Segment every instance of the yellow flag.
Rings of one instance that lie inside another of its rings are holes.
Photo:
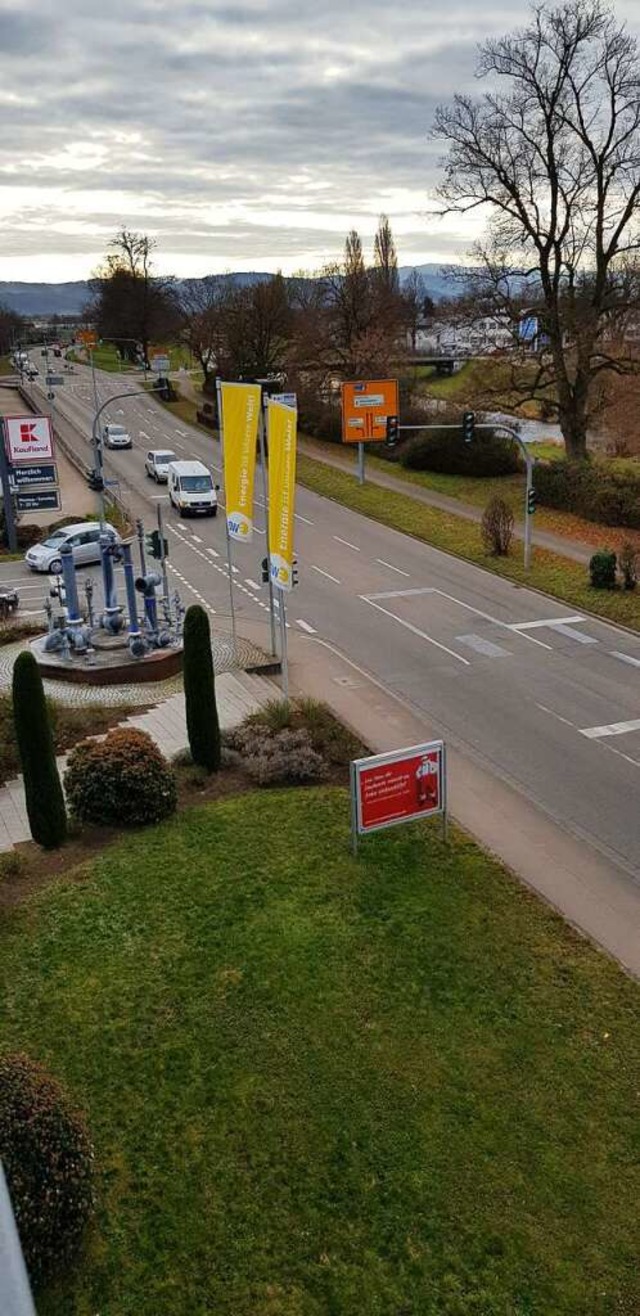
[[[295,490],[297,413],[295,409],[269,398],[268,405],[269,493],[269,540],[270,574],[273,585],[283,590],[291,590],[292,586],[294,546],[294,510]]]
[[[227,526],[230,539],[246,542],[252,539],[255,466],[256,462],[256,449],[261,399],[261,385],[223,382],[219,385],[222,417],[223,457]]]

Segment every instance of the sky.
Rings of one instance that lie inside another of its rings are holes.
[[[435,5],[422,0],[154,0],[0,0],[0,280],[57,281],[87,278],[101,260],[115,231],[124,225],[155,238],[157,272],[189,277],[232,270],[314,271],[341,252],[347,230],[357,228],[369,250],[380,212],[390,216],[401,264],[464,261],[481,220],[437,218],[434,191],[439,175],[440,147],[428,138],[435,107],[458,91],[480,92],[474,73],[478,41],[513,29],[527,19],[526,3],[461,0]],[[622,0],[615,12],[639,30],[640,0]]]

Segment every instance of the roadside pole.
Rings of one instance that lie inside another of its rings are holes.
[[[160,560],[163,583],[163,590],[166,610],[170,618],[170,606],[168,576],[166,561],[165,544],[163,525],[163,519],[160,501],[156,505],[158,530],[160,538]]]
[[[267,561],[270,561],[269,536],[269,510],[266,457],[264,408],[261,404],[259,425],[260,462],[261,466],[265,522],[265,532],[266,540],[265,544]],[[276,627],[273,584],[269,573],[268,584],[270,623],[270,630],[271,652],[272,656],[277,656]]]
[[[524,540],[524,570],[529,572],[531,560],[532,534],[532,514],[534,497],[533,482],[533,460],[525,444],[526,478],[525,507]]]
[[[0,480],[3,496],[3,505],[7,539],[9,551],[13,553],[17,552],[17,533],[9,474],[9,467],[5,444],[5,432],[3,420],[0,416]]]
[[[27,1273],[4,1172],[0,1161],[0,1308],[4,1316],[36,1316]]]
[[[358,442],[357,449],[357,468],[358,480],[361,485],[365,483],[365,447],[363,442]]]
[[[226,509],[226,489],[225,491],[225,507],[224,512],[225,528],[226,550],[229,584],[230,606],[232,633],[234,656],[237,660],[237,637],[235,611],[234,592],[231,545]],[[222,462],[222,469],[224,474],[224,440],[220,380],[216,378],[216,385],[218,416],[218,423]]]
[[[286,629],[286,617],[285,594],[283,590],[279,590],[279,605],[281,636],[281,661],[282,683],[282,690],[284,701],[288,703],[289,695],[288,649]]]
[[[143,521],[139,518],[138,518],[135,523],[138,540],[140,560],[141,575],[146,576],[145,536]]]

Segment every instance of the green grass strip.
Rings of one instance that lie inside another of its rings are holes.
[[[297,478],[302,485],[372,519],[479,566],[507,579],[534,588],[584,610],[634,629],[640,630],[640,592],[596,591],[590,587],[587,567],[545,549],[534,547],[531,571],[526,574],[522,561],[522,543],[515,541],[509,558],[495,558],[487,554],[482,544],[479,526],[449,513],[417,502],[409,496],[371,484],[359,485],[353,476],[300,454],[297,463]]]

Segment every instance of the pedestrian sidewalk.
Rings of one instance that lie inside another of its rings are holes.
[[[479,524],[483,515],[483,509],[372,467],[370,463],[366,467],[366,479],[367,483],[392,490],[416,501]],[[578,562],[587,564],[595,551],[595,547],[585,542],[554,534],[534,527],[534,542],[536,546],[549,550]],[[310,458],[355,476],[354,454],[343,450],[339,445],[333,447],[308,439],[299,439],[298,451]],[[524,524],[516,521],[513,534],[519,539],[524,538]],[[623,528],[612,528],[612,535],[625,533]]]
[[[277,688],[268,678],[240,672],[226,672],[216,677],[216,692],[219,718],[222,729],[227,729],[240,723],[244,717],[278,695]],[[145,730],[168,758],[187,747],[186,717],[184,692],[180,691],[147,712],[127,718],[121,725]],[[19,775],[0,789],[0,852],[10,850],[13,846],[30,839],[22,779]],[[66,766],[67,754],[57,759],[61,778]]]

